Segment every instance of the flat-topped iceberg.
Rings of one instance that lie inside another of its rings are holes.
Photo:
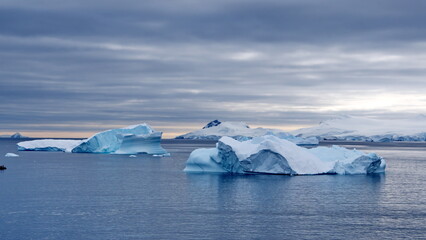
[[[319,142],[317,138],[313,137],[309,138],[297,137],[291,134],[278,129],[262,128],[250,128],[246,123],[240,122],[221,122],[218,120],[214,120],[209,123],[200,130],[195,131],[182,135],[176,137],[176,139],[191,139],[214,140],[219,140],[221,137],[226,136],[242,141],[252,139],[252,138],[267,135],[272,135],[282,139],[285,139],[294,143],[298,145],[317,145]]]
[[[83,140],[68,140],[48,139],[39,139],[41,140],[36,140],[20,142],[17,144],[19,152],[20,151],[52,151],[71,152],[73,148],[79,145],[82,141]]]
[[[7,153],[6,152],[5,157],[18,157],[20,156],[14,153]]]
[[[167,154],[167,151],[162,148],[160,144],[161,140],[162,132],[156,131],[147,124],[140,124],[138,125],[130,126],[123,128],[109,130],[95,134],[94,136],[84,140],[56,140],[50,139],[27,141],[18,143],[18,150],[23,151],[60,151],[78,153],[103,153],[126,154],[136,154],[140,153],[155,154]]]
[[[307,128],[300,129],[290,132],[293,134],[300,137],[315,137],[321,140],[333,140],[356,141],[379,142],[406,141],[426,141],[426,116],[422,115],[418,115],[417,117],[401,119],[375,119],[371,118],[350,116],[345,115],[337,118],[321,122],[319,125]]]
[[[216,145],[216,148],[206,149],[197,149],[192,152],[186,164],[185,172],[213,172],[246,173],[281,174],[290,175],[340,174],[364,174],[384,172],[386,165],[385,160],[373,153],[368,154],[355,150],[349,150],[338,146],[328,147],[320,147],[309,149],[303,148],[287,140],[270,135],[260,137],[256,137],[250,140],[244,141],[238,141],[229,137],[222,137]]]

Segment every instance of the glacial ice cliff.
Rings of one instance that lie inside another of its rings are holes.
[[[95,134],[94,136],[84,140],[60,140],[48,139],[28,141],[18,143],[18,150],[23,151],[60,151],[78,153],[103,153],[126,154],[135,154],[139,153],[156,154],[168,154],[160,145],[162,133],[155,130],[146,124],[140,124],[138,125],[130,126],[123,128],[109,130]]]
[[[231,137],[237,140],[242,140],[240,141],[248,140],[252,138],[267,135],[272,135],[282,139],[285,139],[294,143],[298,145],[316,145],[320,142],[314,137],[309,138],[297,137],[291,134],[278,129],[262,128],[250,128],[246,123],[240,122],[220,122],[219,120],[215,120],[210,122],[205,126],[201,129],[182,135],[176,137],[176,139],[191,139],[214,140],[219,140],[221,137],[226,136]]]
[[[384,172],[386,165],[385,160],[373,153],[368,154],[355,150],[349,150],[338,146],[328,147],[320,147],[309,149],[303,148],[287,140],[270,135],[266,135],[245,141],[238,141],[229,137],[222,137],[217,143],[216,148],[206,149],[197,149],[192,152],[186,164],[185,172],[223,172],[247,174],[257,173],[270,174],[303,175],[328,174],[364,174]]]

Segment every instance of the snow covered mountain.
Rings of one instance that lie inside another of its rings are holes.
[[[176,137],[176,139],[192,139],[215,140],[219,140],[222,136],[226,136],[231,137],[238,140],[247,140],[256,137],[267,135],[273,135],[279,138],[287,140],[299,145],[317,145],[319,141],[315,138],[310,138],[296,137],[288,133],[278,129],[260,128],[250,128],[246,123],[240,122],[220,122],[219,120],[215,120],[210,122],[205,126],[201,129],[182,135]]]
[[[0,138],[29,138],[25,136],[24,136],[18,132],[17,133],[10,135],[0,135]]]
[[[426,116],[420,115],[414,118],[406,119],[389,119],[381,120],[363,117],[357,117],[344,115],[337,118],[321,122],[318,126],[308,128],[304,128],[293,131],[291,133],[299,137],[315,137],[321,140],[334,140],[357,141],[382,142],[401,141],[426,141]]]

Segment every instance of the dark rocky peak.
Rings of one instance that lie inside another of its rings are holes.
[[[218,120],[214,120],[208,123],[208,124],[203,127],[203,129],[208,128],[209,128],[220,125],[222,123]]]

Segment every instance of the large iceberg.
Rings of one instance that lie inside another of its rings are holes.
[[[162,148],[160,144],[162,133],[155,130],[146,124],[141,124],[118,129],[114,129],[98,133],[90,138],[85,140],[77,146],[72,149],[72,152],[106,153],[129,154],[143,153],[154,154],[166,154],[167,152]]]
[[[319,142],[317,138],[313,137],[309,138],[297,137],[291,134],[278,129],[262,128],[250,128],[246,123],[240,122],[221,122],[218,120],[214,120],[209,123],[201,129],[196,131],[191,132],[183,135],[177,136],[176,139],[191,139],[214,140],[219,140],[221,137],[226,136],[231,137],[237,140],[248,140],[257,137],[267,135],[272,135],[282,139],[285,139],[294,143],[298,145],[317,145]]]
[[[300,147],[289,141],[270,135],[260,137],[256,137],[250,140],[244,141],[239,141],[229,137],[222,137],[216,145],[216,148],[204,149],[197,149],[192,152],[186,164],[185,172],[223,172],[249,174],[255,173],[272,174],[299,175],[330,174],[364,174],[384,172],[386,165],[385,160],[373,153],[368,154],[355,150],[349,150],[338,146],[328,147],[320,147],[309,149]]]
[[[142,153],[163,155],[168,153],[160,145],[162,133],[155,130],[146,124],[140,124],[138,125],[130,126],[123,128],[109,130],[95,134],[94,136],[84,140],[56,140],[50,139],[27,141],[18,143],[18,150],[25,151],[60,151],[78,153],[103,153],[126,154],[135,154]]]
[[[422,115],[413,118],[397,119],[376,119],[364,117],[359,117],[344,115],[333,119],[321,122],[319,125],[312,127],[299,129],[291,132],[294,135],[306,138],[315,137],[321,140],[332,140],[355,141],[380,142],[405,141],[426,141],[426,116]]]

